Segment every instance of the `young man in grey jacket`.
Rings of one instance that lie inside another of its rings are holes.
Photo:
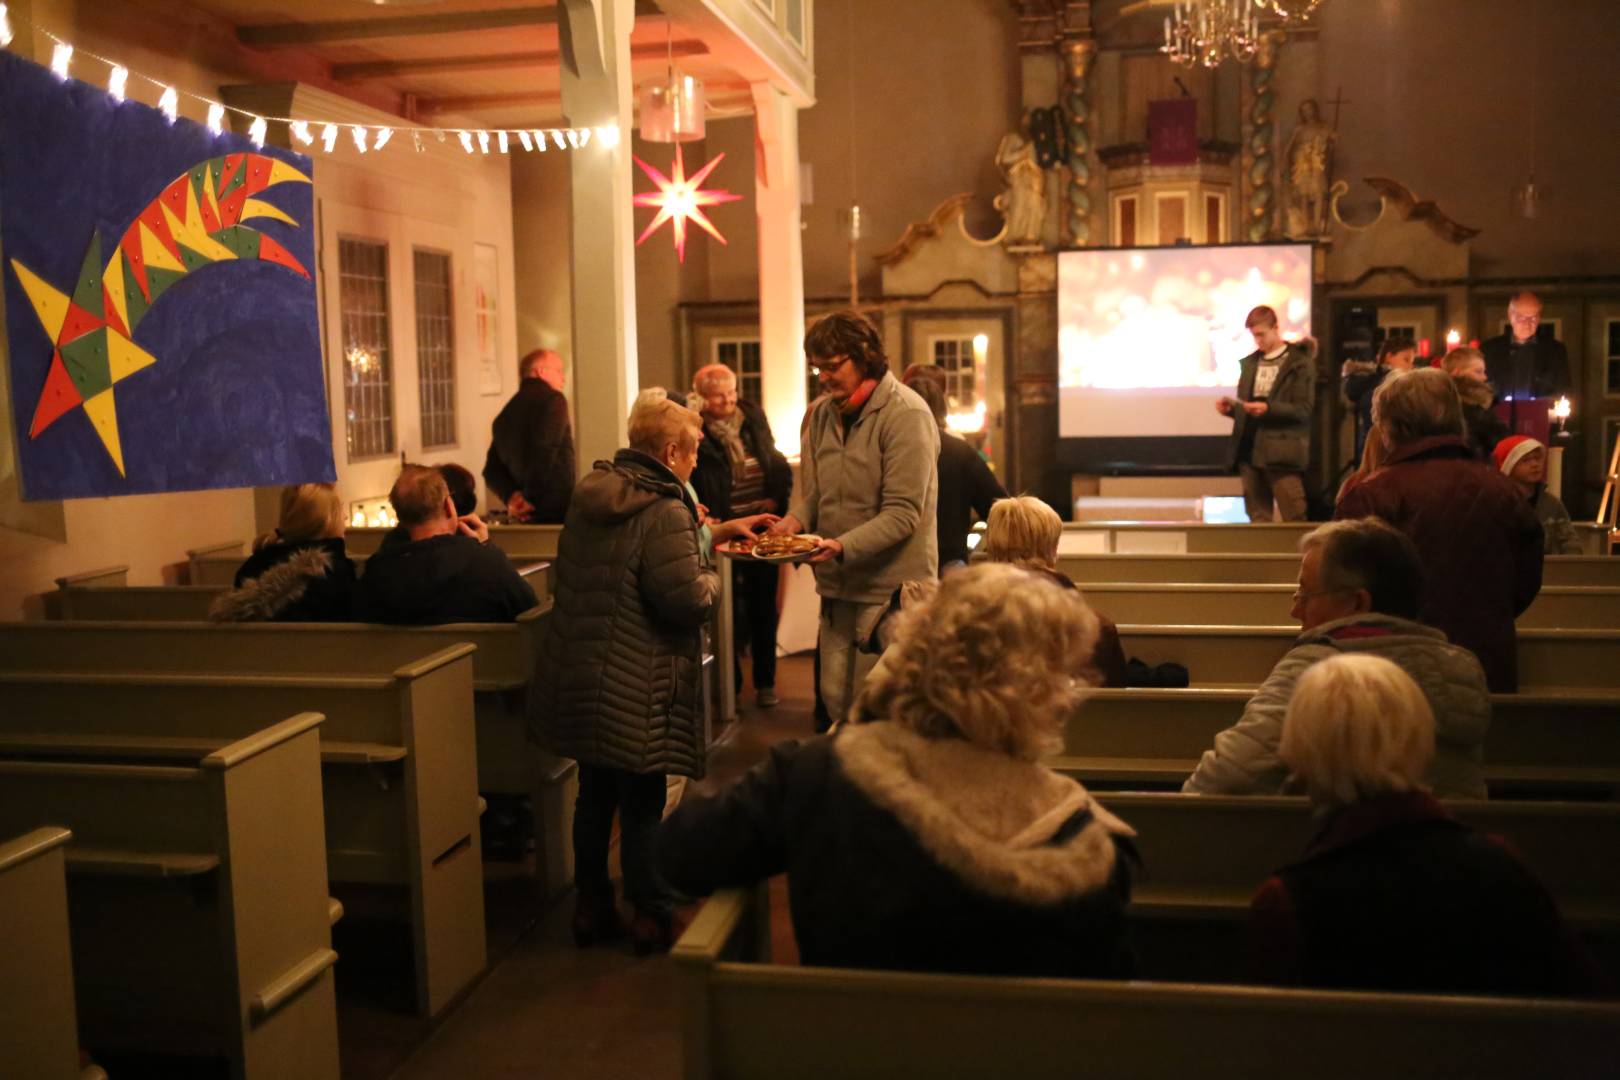
[[[857,312],[839,312],[819,320],[806,335],[805,351],[827,395],[811,410],[802,447],[799,482],[788,514],[772,530],[779,533],[815,532],[823,539],[811,559],[822,604],[819,638],[822,696],[834,724],[843,720],[876,656],[859,650],[896,587],[906,581],[936,578],[938,571],[936,523],[937,513],[939,430],[928,405],[890,373],[877,329]]]
[[[1483,742],[1490,722],[1490,700],[1483,670],[1472,652],[1448,642],[1443,632],[1415,621],[1422,592],[1422,567],[1415,547],[1405,535],[1374,517],[1325,524],[1306,536],[1293,613],[1302,623],[1302,634],[1250,700],[1237,724],[1219,733],[1182,790],[1193,794],[1254,795],[1283,793],[1290,772],[1276,755],[1285,712],[1299,679],[1311,665],[1341,653],[1370,653],[1391,660],[1413,677],[1429,701],[1436,721],[1436,750],[1427,778],[1434,795],[1444,798],[1485,798],[1486,790],[1482,775]]]

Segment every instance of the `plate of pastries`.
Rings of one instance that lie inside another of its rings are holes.
[[[815,553],[820,548],[820,538],[810,534],[787,535],[768,535],[740,538],[719,547],[722,553],[737,558],[747,558],[769,562],[791,562],[801,560]]]

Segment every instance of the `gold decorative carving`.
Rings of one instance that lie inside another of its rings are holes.
[[[1330,205],[1333,218],[1340,227],[1353,232],[1366,232],[1377,226],[1382,219],[1386,210],[1392,207],[1399,213],[1401,220],[1422,222],[1441,238],[1453,244],[1461,244],[1480,234],[1480,230],[1460,224],[1443,212],[1433,200],[1421,199],[1405,185],[1396,180],[1380,177],[1366,177],[1364,182],[1378,192],[1380,199],[1379,214],[1367,225],[1354,225],[1344,219],[1340,212],[1339,199],[1349,191],[1349,185],[1343,180],[1335,182],[1330,190]]]
[[[1076,246],[1087,246],[1091,241],[1091,164],[1090,106],[1086,96],[1088,74],[1096,55],[1096,42],[1088,38],[1067,41],[1063,46],[1066,74],[1063,110],[1067,118],[1068,165],[1069,179],[1067,194],[1069,206],[1069,232]]]
[[[940,203],[925,221],[909,223],[898,242],[876,255],[874,260],[881,266],[889,266],[897,264],[909,256],[922,241],[936,236],[955,218],[960,224],[963,210],[973,197],[972,193],[962,193],[950,197]],[[987,241],[973,241],[987,247],[1000,241],[1001,233]],[[963,234],[967,235],[964,225]]]

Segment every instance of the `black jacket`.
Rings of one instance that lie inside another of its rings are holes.
[[[1388,795],[1338,810],[1326,822],[1300,861],[1282,869],[1257,892],[1251,911],[1251,963],[1261,981],[1323,988],[1420,993],[1483,993],[1570,996],[1593,991],[1593,975],[1546,889],[1502,842],[1462,826],[1425,792]]]
[[[967,537],[975,519],[986,520],[992,504],[997,500],[1007,497],[1007,493],[976,449],[964,439],[942,431],[940,438],[937,514],[938,560],[941,567],[951,562],[967,562]]]
[[[355,618],[356,572],[353,562],[347,557],[343,538],[290,543],[278,542],[266,544],[249,556],[236,573],[233,590],[215,600],[210,615],[215,621],[348,621]]]
[[[380,549],[367,560],[360,584],[360,616],[367,621],[401,624],[431,624],[461,622],[509,622],[539,602],[529,584],[514,570],[504,551],[461,534],[445,534]]]
[[[1371,412],[1373,395],[1386,379],[1392,369],[1385,365],[1367,362],[1349,361],[1344,365],[1341,374],[1341,392],[1350,406],[1354,419],[1354,448],[1352,463],[1359,464],[1372,423]]]
[[[541,640],[539,671],[529,699],[530,736],[558,755],[590,764],[642,773],[666,772],[701,778],[707,768],[700,700],[701,630],[719,594],[719,575],[701,566],[694,508],[682,483],[662,462],[633,450],[621,449],[612,462],[601,461],[577,486],[559,542],[554,569],[554,608]]]
[[[1230,442],[1230,467],[1246,463],[1258,468],[1303,471],[1310,461],[1310,423],[1314,407],[1316,384],[1315,362],[1316,344],[1311,338],[1289,344],[1280,361],[1280,369],[1267,399],[1268,409],[1264,416],[1252,417],[1240,408],[1233,408],[1233,430]],[[1253,391],[1261,354],[1258,350],[1241,360],[1237,397],[1242,402],[1254,401]]]
[[[1090,798],[1079,784],[1039,766],[956,739],[928,739],[889,721],[842,728],[837,734],[774,747],[768,759],[719,796],[686,798],[663,825],[658,839],[659,870],[672,886],[695,896],[746,884],[786,871],[794,932],[804,964],[963,973],[1126,978],[1134,969],[1125,920],[1130,875],[1120,847],[1131,830]]]
[[[777,449],[769,423],[762,409],[751,401],[739,400],[737,406],[743,415],[741,434],[745,447],[749,448],[762,466],[765,497],[775,500],[775,513],[785,514],[788,509],[792,486],[792,473],[786,458]],[[708,431],[706,426],[703,440],[699,447],[698,462],[690,480],[700,501],[713,517],[724,520],[734,517],[731,504],[732,472],[729,454],[721,437]]]
[[[1486,340],[1481,347],[1486,363],[1488,379],[1501,399],[1554,398],[1569,393],[1571,384],[1566,347],[1559,341],[1537,337],[1523,346],[1515,346],[1510,333]]]
[[[488,489],[505,501],[518,490],[535,509],[528,521],[539,524],[560,524],[564,519],[575,480],[575,452],[566,397],[540,378],[527,378],[494,420],[492,438],[483,472]]]

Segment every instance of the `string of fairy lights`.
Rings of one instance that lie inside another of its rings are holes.
[[[106,92],[114,102],[125,102],[132,77],[159,89],[157,108],[172,125],[179,117],[182,98],[205,106],[205,125],[214,136],[224,133],[228,113],[248,120],[248,138],[257,147],[263,147],[270,122],[287,124],[292,138],[306,148],[319,144],[323,151],[331,154],[345,137],[361,153],[381,151],[401,135],[399,146],[408,141],[418,153],[425,151],[430,143],[447,143],[452,139],[469,155],[509,154],[516,147],[529,154],[583,149],[593,143],[608,149],[618,145],[622,136],[616,124],[592,127],[496,129],[370,124],[343,121],[261,115],[190,92],[137,71],[116,60],[76,47],[47,29],[16,19],[53,43],[50,69],[63,81],[72,77],[73,64],[86,58],[107,66]],[[5,3],[0,3],[0,47],[9,47],[14,38],[13,20]]]

